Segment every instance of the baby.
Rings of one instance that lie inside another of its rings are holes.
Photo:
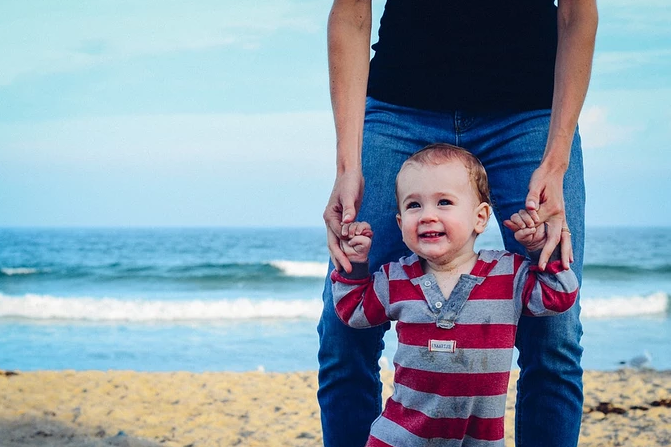
[[[438,446],[503,445],[505,401],[518,320],[521,315],[550,316],[566,311],[574,304],[578,293],[578,281],[572,271],[563,268],[558,247],[543,270],[536,264],[546,238],[545,225],[536,223],[527,210],[521,210],[504,223],[528,251],[528,258],[505,251],[474,251],[475,238],[486,229],[491,209],[486,172],[477,158],[464,149],[445,144],[435,144],[422,149],[405,162],[397,176],[396,189],[398,208],[397,220],[405,243],[414,254],[383,266],[371,276],[367,262],[373,234],[367,222],[355,222],[344,225],[341,247],[352,264],[352,272],[334,271],[331,275],[336,312],[345,324],[358,328],[376,326],[392,320],[397,321],[398,349],[395,358],[394,393],[387,401],[381,416],[372,424],[367,446],[406,446],[425,445]]]

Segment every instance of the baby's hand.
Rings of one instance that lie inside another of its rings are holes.
[[[370,226],[367,222],[353,222],[348,224],[344,224],[342,230],[340,244],[342,250],[348,258],[350,262],[357,262],[362,263],[368,261],[368,255],[372,241],[373,233]]]
[[[517,213],[513,214],[510,219],[503,222],[504,226],[513,231],[516,240],[525,246],[528,251],[535,251],[543,248],[546,241],[546,234],[545,223],[535,223],[533,218],[527,210],[523,209]]]

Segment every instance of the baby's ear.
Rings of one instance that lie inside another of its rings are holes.
[[[484,232],[488,223],[491,213],[491,209],[490,205],[483,201],[476,209],[475,222],[474,229],[477,234],[480,234]]]
[[[399,227],[402,231],[402,218],[400,213],[397,213],[396,216],[396,220]]]

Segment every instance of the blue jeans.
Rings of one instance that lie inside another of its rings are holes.
[[[488,173],[495,217],[499,223],[524,207],[530,177],[541,162],[548,134],[550,110],[507,113],[432,112],[391,105],[368,97],[364,130],[362,159],[365,190],[357,220],[365,220],[373,226],[374,238],[369,258],[372,271],[409,253],[396,222],[395,177],[402,163],[412,154],[428,144],[439,142],[451,143],[468,149],[481,160]],[[580,307],[578,303],[563,315],[541,318],[521,317],[516,343],[520,353],[518,363],[521,369],[516,406],[516,446],[553,446],[564,447],[577,445],[582,413],[581,324],[579,320]],[[330,281],[327,276],[323,295],[324,309],[318,327],[320,339],[319,399],[325,447],[356,447],[365,445],[371,423],[381,412],[381,388],[378,361],[384,346],[382,338],[389,325],[362,330],[349,328],[340,321],[334,311]],[[571,266],[581,281],[584,243],[584,206],[585,198],[580,138],[576,128],[569,167],[564,180],[564,194],[568,224],[571,230],[575,262]],[[511,252],[525,253],[510,231],[501,226],[505,247]]]

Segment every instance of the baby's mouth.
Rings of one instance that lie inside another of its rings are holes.
[[[419,234],[420,238],[438,238],[444,236],[445,236],[446,233],[442,232],[427,232],[425,233]]]

